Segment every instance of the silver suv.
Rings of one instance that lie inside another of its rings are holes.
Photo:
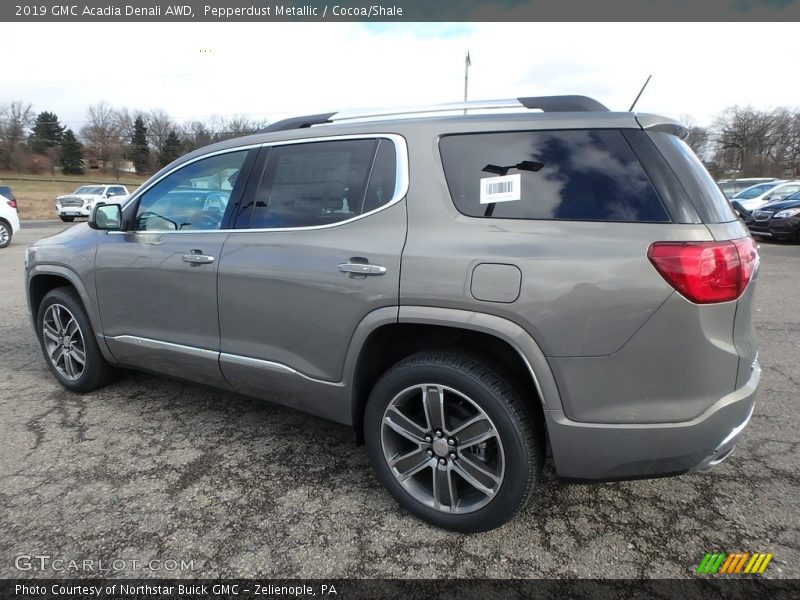
[[[88,393],[107,382],[113,365],[151,371],[266,399],[352,426],[381,481],[401,505],[432,524],[468,532],[491,529],[510,519],[534,492],[548,446],[559,478],[605,480],[672,475],[711,467],[728,457],[751,415],[760,372],[750,315],[759,259],[752,239],[700,162],[681,140],[683,129],[676,121],[653,115],[614,112],[586,97],[562,96],[423,108],[416,112],[332,113],[279,121],[256,135],[215,144],[191,153],[158,172],[123,204],[98,205],[88,222],[37,242],[27,254],[27,292],[36,332],[52,374],[69,390]]]

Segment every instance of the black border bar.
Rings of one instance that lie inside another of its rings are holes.
[[[800,581],[764,579],[759,576],[730,577],[716,575],[677,580],[463,580],[417,580],[377,579],[373,580],[313,579],[306,580],[256,579],[199,580],[167,579],[0,579],[0,597],[24,600],[99,600],[125,599],[152,600],[171,598],[186,600],[227,600],[296,599],[357,600],[454,599],[465,600],[476,599],[531,600],[580,599],[593,600],[643,598],[655,600],[733,600],[759,598],[774,600],[793,600],[800,597]]]
[[[720,21],[769,21],[780,22],[800,20],[800,0],[329,0],[320,1],[226,0],[75,0],[4,0],[0,5],[0,21],[19,22],[318,22],[519,22],[590,21],[594,22],[637,21],[705,22]],[[676,38],[662,43],[680,43],[680,32],[676,28]]]

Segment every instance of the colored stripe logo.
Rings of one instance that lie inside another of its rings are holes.
[[[706,553],[696,570],[696,574],[760,574],[764,572],[773,557],[773,553],[755,553],[741,552],[733,553],[717,552],[715,553]]]

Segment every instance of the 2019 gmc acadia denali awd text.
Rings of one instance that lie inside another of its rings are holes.
[[[462,531],[490,530],[513,517],[535,489],[547,444],[560,478],[602,480],[670,475],[711,467],[728,456],[751,415],[760,373],[750,315],[759,259],[752,239],[698,159],[681,140],[682,126],[655,115],[611,112],[589,97],[559,96],[423,108],[419,112],[331,113],[280,121],[257,134],[208,146],[186,155],[153,176],[124,203],[97,206],[88,222],[37,242],[27,253],[27,295],[44,356],[55,377],[70,391],[89,392],[104,384],[113,365],[163,373],[270,400],[353,426],[383,484],[405,508],[433,524]],[[513,108],[518,110],[462,115],[463,109]]]

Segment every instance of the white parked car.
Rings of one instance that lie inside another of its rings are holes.
[[[770,202],[780,200],[785,198],[800,191],[800,181],[786,181],[777,185],[769,187],[757,185],[742,191],[731,199],[732,206],[739,212],[746,215]]]
[[[88,217],[97,202],[106,202],[113,197],[113,202],[118,203],[128,196],[129,192],[125,186],[119,185],[86,185],[79,188],[71,194],[59,196],[56,200],[56,209],[61,220],[65,222],[71,222],[77,217]]]
[[[0,195],[0,248],[4,248],[9,245],[14,234],[18,232],[20,228],[20,224],[17,212],[16,204],[15,200],[11,200],[4,196]]]

